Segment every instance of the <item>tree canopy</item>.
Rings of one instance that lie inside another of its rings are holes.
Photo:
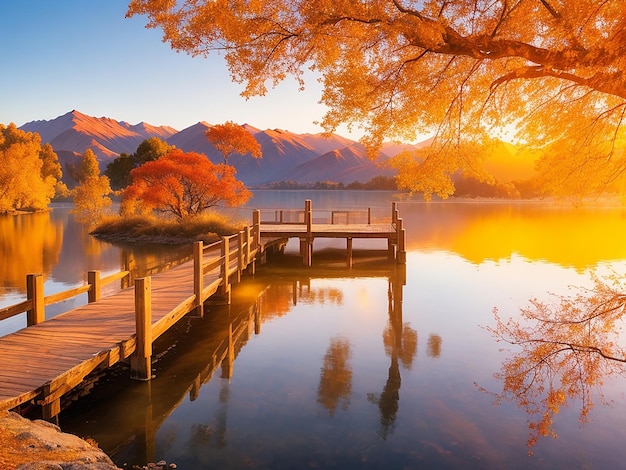
[[[211,126],[206,132],[206,136],[210,143],[222,154],[225,164],[228,164],[228,158],[234,154],[244,155],[250,153],[253,158],[262,158],[262,153],[261,146],[252,135],[242,126],[233,122],[229,121],[225,123]]]
[[[6,126],[0,124],[0,213],[5,213],[17,210],[42,210],[47,207],[57,188],[62,175],[57,156],[49,144],[42,145],[39,134],[22,131],[13,124]]]
[[[329,108],[321,122],[326,130],[335,131],[341,123],[361,128],[366,134],[364,141],[374,149],[387,139],[411,140],[424,133],[435,137],[433,145],[409,161],[401,159],[397,169],[409,175],[409,188],[446,195],[451,194],[449,177],[460,169],[470,177],[489,178],[482,169],[480,152],[464,149],[463,141],[479,142],[499,129],[515,126],[519,141],[541,149],[543,156],[540,166],[546,188],[555,193],[580,193],[601,191],[622,180],[626,165],[623,153],[623,122],[626,111],[626,82],[624,50],[626,46],[626,4],[620,0],[426,0],[212,0],[196,1],[131,0],[127,16],[148,15],[148,27],[162,27],[164,38],[176,50],[199,56],[222,50],[234,80],[244,85],[243,96],[262,95],[290,74],[303,84],[304,70],[311,69],[319,75],[323,88],[321,102]]]
[[[131,184],[131,179],[130,174],[131,170],[147,162],[156,160],[167,153],[175,147],[162,140],[157,137],[152,137],[145,140],[141,143],[133,154],[122,153],[106,166],[105,174],[110,180],[111,187],[116,190],[124,188]]]
[[[93,151],[88,148],[85,151],[80,162],[74,168],[74,176],[77,180],[79,184],[70,191],[74,204],[74,212],[79,221],[84,222],[95,223],[101,219],[107,209],[113,203],[109,196],[112,192],[108,177],[100,174],[100,170],[97,158]]]
[[[154,210],[172,215],[180,219],[199,214],[221,203],[234,206],[245,203],[250,198],[250,193],[242,182],[235,178],[236,170],[231,166],[224,164],[215,165],[206,156],[192,152],[184,153],[180,150],[175,149],[159,159],[145,163],[131,171],[132,184],[124,190],[122,205],[124,213]]]

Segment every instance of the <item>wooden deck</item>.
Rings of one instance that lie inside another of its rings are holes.
[[[404,263],[404,230],[394,204],[392,211],[392,223],[369,224],[313,224],[310,201],[306,201],[305,224],[262,223],[260,212],[255,212],[253,225],[235,235],[205,247],[199,241],[194,246],[194,255],[192,260],[155,275],[135,280],[135,286],[124,289],[108,297],[100,298],[101,285],[129,276],[127,271],[101,279],[96,271],[89,272],[88,284],[65,292],[44,297],[42,275],[29,275],[27,300],[0,310],[0,320],[27,311],[28,327],[0,338],[0,412],[34,405],[41,406],[43,418],[54,418],[61,411],[60,398],[79,385],[87,375],[98,369],[110,367],[120,361],[130,359],[132,377],[141,380],[151,380],[152,342],[190,311],[202,316],[204,302],[218,293],[225,302],[230,302],[230,285],[239,280],[243,270],[253,269],[257,260],[274,242],[299,237],[304,263],[310,266],[314,238],[347,238],[348,265],[352,263],[352,238],[384,238],[388,240],[390,253],[399,262]],[[48,320],[45,319],[45,306],[88,291],[89,303]]]
[[[389,258],[401,263],[406,263],[406,233],[395,203],[392,206],[392,213],[389,222],[371,223],[371,211],[340,211],[328,210],[324,215],[315,217],[311,205],[311,201],[307,200],[303,211],[291,211],[286,218],[284,211],[274,211],[274,219],[269,221],[261,219],[260,236],[266,248],[276,245],[282,248],[288,239],[298,238],[300,242],[300,254],[306,266],[311,266],[314,240],[317,238],[346,239],[346,263],[348,267],[352,267],[353,260],[352,251],[352,239],[382,239],[387,241],[387,247]],[[343,219],[346,223],[335,223],[335,219]],[[349,223],[351,218],[356,219],[358,223]],[[295,219],[295,222],[285,222],[287,220]]]

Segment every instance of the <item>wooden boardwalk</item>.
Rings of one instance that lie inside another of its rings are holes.
[[[147,278],[137,279],[134,287],[124,289],[113,295],[102,298],[95,297],[92,302],[45,321],[36,322],[23,329],[0,338],[0,411],[10,410],[34,403],[41,407],[44,418],[52,418],[60,412],[60,400],[62,396],[80,384],[87,375],[97,369],[109,367],[124,359],[130,358],[134,377],[141,380],[150,380],[151,343],[185,315],[191,312],[201,315],[203,302],[218,292],[229,302],[231,280],[239,277],[243,269],[253,265],[259,246],[250,238],[230,251],[229,238],[245,238],[241,237],[228,237],[220,242],[204,247],[199,241],[194,247],[196,252],[193,260]],[[35,303],[48,304],[68,297],[54,294],[44,299],[30,299],[25,302],[31,308]],[[147,324],[145,331],[141,332],[141,324]],[[0,316],[10,308],[0,309]],[[85,292],[84,287],[73,291]],[[32,314],[29,308],[30,317],[41,316]],[[197,263],[195,259],[202,259],[202,263]]]
[[[311,265],[312,244],[315,237],[344,238],[348,240],[348,262],[351,266],[351,238],[386,238],[396,259],[403,262],[399,254],[403,253],[403,228],[396,211],[391,224],[313,224],[308,200],[309,217],[306,224],[262,223],[260,212],[256,210],[253,225],[238,233],[206,247],[200,242],[194,243],[194,255],[192,260],[155,275],[135,280],[135,286],[121,290],[113,295],[101,298],[100,290],[103,285],[128,276],[129,272],[122,272],[101,280],[98,272],[90,272],[88,285],[44,297],[42,276],[29,276],[27,301],[0,309],[0,320],[27,311],[28,327],[0,338],[0,412],[34,405],[41,406],[43,418],[52,419],[61,411],[61,397],[82,383],[85,377],[97,369],[107,368],[125,359],[130,359],[132,377],[141,380],[150,380],[151,374],[152,342],[188,313],[202,315],[204,302],[218,293],[225,302],[230,302],[231,283],[238,281],[243,271],[254,268],[256,260],[270,247],[291,237],[299,237],[305,265]],[[45,319],[45,306],[88,291],[89,303],[48,320]]]

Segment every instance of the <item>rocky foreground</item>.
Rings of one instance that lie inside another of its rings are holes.
[[[105,453],[95,445],[74,435],[61,432],[59,427],[46,421],[38,420],[33,421],[26,419],[15,413],[9,412],[0,415],[0,469],[5,470],[120,470]]]
[[[102,450],[98,448],[96,443],[82,439],[74,435],[62,432],[58,426],[42,420],[29,420],[11,412],[0,412],[0,470],[120,470]],[[162,461],[129,467],[124,463],[124,469],[131,468],[135,470],[173,470],[177,468],[176,464]]]

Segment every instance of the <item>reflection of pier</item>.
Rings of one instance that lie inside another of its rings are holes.
[[[63,428],[70,432],[78,425],[80,434],[92,436],[107,453],[123,456],[126,451],[138,456],[140,463],[154,461],[155,437],[160,427],[170,414],[187,398],[191,401],[198,399],[202,387],[212,379],[219,378],[227,382],[232,375],[235,358],[259,327],[258,301],[254,301],[243,308],[232,308],[226,305],[214,306],[204,318],[191,317],[167,333],[156,345],[157,349],[173,349],[155,362],[156,378],[152,381],[131,383],[129,393],[116,393],[119,386],[128,386],[125,380],[106,383],[82,402],[75,403],[78,410],[62,419]],[[100,421],[100,416],[107,416],[107,422],[104,426]]]
[[[278,259],[258,270],[254,280],[247,279],[233,290],[233,304],[209,306],[204,318],[190,318],[181,322],[156,345],[157,350],[171,349],[154,364],[156,379],[149,382],[133,382],[128,393],[116,393],[117,389],[128,384],[105,383],[89,396],[75,404],[76,408],[61,419],[64,430],[93,438],[118,462],[127,462],[132,458],[144,463],[159,457],[154,455],[157,434],[169,415],[185,400],[219,400],[219,404],[208,418],[204,414],[192,427],[192,441],[202,441],[202,446],[220,448],[227,441],[228,395],[229,380],[236,368],[234,361],[253,335],[262,333],[262,323],[274,321],[276,316],[288,315],[295,304],[324,297],[342,303],[341,291],[320,290],[313,287],[315,279],[375,277],[388,279],[388,304],[390,317],[402,318],[402,294],[405,277],[405,266],[380,260],[365,268],[362,264],[351,270],[322,267],[303,270]],[[322,383],[324,377],[320,377],[319,401],[322,406],[330,408],[347,393]],[[334,358],[346,348],[340,343],[328,352]],[[211,381],[210,395],[201,397],[202,389]],[[107,416],[106,423],[102,423],[101,416]],[[328,378],[332,383],[334,376]]]

